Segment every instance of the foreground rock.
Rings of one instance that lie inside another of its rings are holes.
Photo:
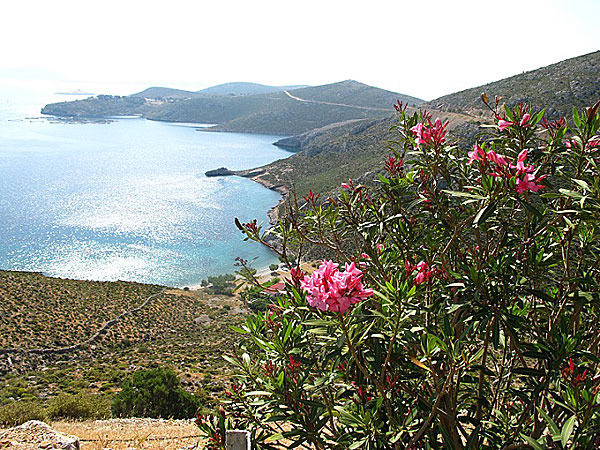
[[[0,448],[33,449],[52,449],[75,450],[80,449],[79,438],[61,433],[54,430],[49,426],[43,422],[37,421],[29,421],[19,426],[0,432]]]

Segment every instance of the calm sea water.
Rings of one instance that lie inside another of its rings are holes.
[[[276,257],[256,244],[244,243],[234,223],[234,216],[245,222],[254,218],[267,223],[266,212],[279,201],[279,195],[249,180],[236,177],[205,178],[204,171],[223,166],[233,169],[252,168],[290,155],[272,145],[278,136],[199,132],[197,126],[147,121],[143,119],[121,119],[109,124],[59,124],[40,118],[39,110],[47,102],[73,99],[65,96],[54,96],[39,88],[35,93],[31,86],[0,86],[0,269],[39,271],[49,275],[68,278],[102,280],[125,280],[179,286],[195,285],[208,275],[232,272],[235,257],[257,258],[253,266],[260,268],[274,262]]]

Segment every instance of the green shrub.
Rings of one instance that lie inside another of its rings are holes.
[[[278,270],[279,266],[278,264],[272,264],[268,266],[271,271],[275,271]]]
[[[0,425],[14,427],[31,420],[38,420],[43,421],[47,420],[47,413],[39,401],[16,401],[0,406]]]
[[[208,290],[211,294],[222,295],[232,295],[235,288],[235,284],[233,283],[235,280],[235,275],[231,274],[225,274],[217,276],[208,277],[206,285],[208,285]]]
[[[62,394],[49,401],[47,409],[47,414],[50,419],[71,419],[75,420],[98,419],[106,418],[110,417],[110,398],[104,395],[78,393],[74,395],[66,394]]]
[[[172,370],[164,368],[155,368],[153,369],[137,371],[125,381],[120,392],[115,397],[112,402],[111,408],[113,416],[121,417],[184,418],[194,417],[198,407],[198,400],[191,394],[183,390],[180,385],[180,381]]]

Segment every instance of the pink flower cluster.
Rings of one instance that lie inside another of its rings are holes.
[[[591,139],[585,146],[584,151],[587,153],[593,153],[597,151],[600,147],[600,139]],[[577,141],[575,140],[566,140],[565,143],[566,147],[570,149],[575,148],[579,145]]]
[[[416,270],[418,272],[414,280],[414,285],[419,285],[423,283],[428,281],[436,275],[436,271],[429,268],[428,264],[424,261],[419,262],[418,264],[414,266],[407,260],[404,261],[407,278]]]
[[[339,272],[339,264],[324,260],[318,269],[309,276],[307,274],[300,283],[303,290],[307,291],[307,300],[310,305],[324,311],[330,311],[344,313],[353,304],[355,304],[373,295],[372,289],[365,288],[362,282],[363,273],[355,266],[354,262],[345,265],[345,272]]]
[[[534,174],[535,170],[534,165],[525,166],[524,162],[527,157],[527,150],[523,150],[518,156],[516,165],[510,164],[505,157],[491,150],[486,153],[479,145],[473,145],[473,151],[468,153],[469,159],[468,163],[469,165],[476,161],[481,161],[484,165],[490,162],[495,165],[491,167],[492,171],[489,175],[497,177],[503,177],[509,179],[515,177],[515,189],[517,193],[522,193],[526,191],[536,192],[546,186],[537,184],[547,176],[545,175],[536,178]]]
[[[430,145],[437,146],[445,142],[446,131],[449,121],[442,123],[441,119],[437,118],[433,124],[430,118],[427,118],[428,122],[428,126],[422,123],[419,123],[410,129],[413,134],[416,138],[415,141],[418,149],[422,145]]]
[[[519,117],[521,117],[519,124],[521,127],[526,128],[530,126],[530,122],[531,116],[528,111],[530,106],[525,106],[521,103],[519,106]],[[510,122],[503,118],[496,116],[498,120],[498,127],[500,131],[503,131],[516,123],[514,122]]]

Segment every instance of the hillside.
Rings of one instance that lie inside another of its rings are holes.
[[[305,195],[310,190],[317,192],[334,192],[338,190],[341,183],[346,182],[348,178],[359,179],[363,182],[370,182],[376,177],[375,173],[382,169],[384,161],[389,154],[388,143],[394,139],[394,131],[390,130],[395,118],[389,115],[382,118],[342,122],[278,141],[274,144],[299,152],[283,160],[276,161],[260,168],[266,172],[259,177],[273,185],[282,184],[300,195]],[[433,114],[449,121],[449,141],[467,142],[479,131],[479,121],[469,116],[454,113],[441,112]]]
[[[307,87],[303,85],[287,86],[273,86],[247,82],[231,82],[214,86],[197,91],[197,93],[212,95],[252,95],[270,93]]]
[[[546,113],[548,118],[570,117],[573,107],[582,108],[594,104],[600,97],[600,51],[573,58],[535,70],[517,75],[501,80],[441,97],[428,103],[427,107],[455,112],[466,111],[477,113],[485,109],[480,99],[481,92],[486,92],[493,100],[494,95],[504,97],[503,101],[509,105],[513,105],[519,102],[531,103],[535,108],[546,108]]]
[[[570,116],[573,106],[580,108],[594,104],[600,97],[600,52],[595,52],[482,86],[445,96],[422,105],[436,117],[449,118],[449,138],[467,147],[478,132],[480,123],[490,120],[490,115],[479,97],[484,90],[493,100],[494,95],[503,96],[506,103],[530,102],[539,107],[544,107],[549,117]],[[310,189],[319,192],[337,190],[340,183],[348,178],[365,178],[364,174],[378,170],[389,152],[387,148],[388,142],[394,138],[389,129],[393,119],[385,118],[377,120],[350,121],[345,123],[335,124],[279,140],[276,145],[299,152],[286,160],[277,161],[261,168],[265,173],[260,177],[271,184],[282,184],[302,195]],[[314,87],[293,91],[306,98],[311,98]],[[346,92],[352,92],[353,82],[342,82],[348,84]],[[365,177],[373,179],[373,174]],[[355,98],[359,96],[355,91]]]
[[[185,388],[205,398],[207,406],[211,401],[211,396],[222,392],[228,375],[221,355],[236,339],[229,326],[239,323],[245,310],[237,298],[206,294],[202,291],[186,291],[128,282],[94,282],[52,278],[36,273],[0,271],[0,407],[14,400],[44,401],[61,393],[94,393],[110,396],[117,390],[124,376],[141,367],[170,366],[181,374]],[[81,342],[92,337],[107,324],[96,339],[78,348],[62,351],[55,350]]]
[[[149,101],[140,96],[128,97],[104,96],[72,102],[65,102],[46,105],[41,113],[57,116],[81,118],[136,114],[152,120],[219,124],[210,130],[286,135],[298,134],[336,122],[385,116],[389,114],[392,105],[397,99],[421,102],[418,99],[372,87],[353,81],[347,81],[326,85],[264,94],[248,95],[198,95],[194,98],[170,98],[163,101]],[[149,91],[159,93],[163,91]]]
[[[415,106],[422,104],[423,100],[408,95],[400,94],[382,89],[377,88],[352,80],[346,80],[341,82],[320,86],[299,89],[289,92],[293,95],[308,101],[314,101],[325,102],[335,104],[348,104],[366,107],[377,108],[390,111],[392,104],[399,100],[410,105]]]

